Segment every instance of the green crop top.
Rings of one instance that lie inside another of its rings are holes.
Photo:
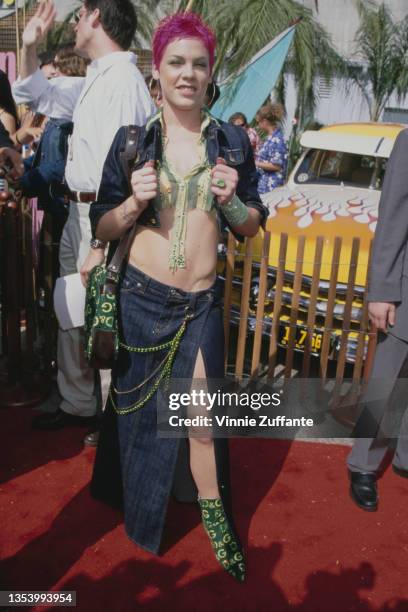
[[[210,122],[211,117],[208,111],[203,110],[201,128],[198,142],[200,162],[192,168],[188,174],[182,178],[177,175],[166,156],[166,141],[162,110],[149,120],[148,126],[159,117],[162,127],[163,141],[162,145],[163,155],[162,161],[158,169],[160,193],[153,201],[153,205],[157,211],[169,208],[175,208],[174,223],[170,235],[169,268],[175,271],[179,268],[186,268],[185,246],[187,227],[187,211],[197,208],[215,215],[214,196],[211,191],[211,168],[208,163],[206,151],[206,144],[204,132]]]

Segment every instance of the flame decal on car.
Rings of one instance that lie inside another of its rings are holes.
[[[263,196],[263,201],[268,207],[272,218],[276,216],[278,209],[294,206],[293,215],[298,218],[296,225],[300,228],[305,228],[309,226],[316,220],[318,215],[320,220],[326,222],[333,222],[339,217],[352,217],[357,223],[366,224],[372,233],[375,232],[378,216],[378,202],[356,194],[351,198],[342,198],[338,190],[333,190],[332,194],[326,189],[323,196],[321,189],[315,191],[311,190],[306,192],[294,191],[287,189],[281,189],[278,196],[272,192]]]

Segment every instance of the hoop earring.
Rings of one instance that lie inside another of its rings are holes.
[[[159,79],[156,80],[158,91],[158,93],[156,101],[159,103],[161,103],[163,99],[162,92],[161,84]]]
[[[210,100],[208,104],[208,107],[211,108],[216,92],[216,86],[214,81],[212,79],[211,85],[212,83],[213,89],[212,94]]]
[[[151,77],[148,84],[148,88],[150,95],[157,107],[162,100],[162,91],[160,81],[159,79],[155,79],[152,75]],[[155,88],[157,88],[157,94],[155,97],[152,93]]]

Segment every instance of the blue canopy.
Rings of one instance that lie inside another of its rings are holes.
[[[221,95],[210,111],[213,115],[225,121],[235,112],[241,112],[246,115],[248,122],[252,121],[256,113],[274,87],[282,68],[292,41],[296,26],[291,26],[275,38],[258,52],[237,74],[230,77],[220,84]]]

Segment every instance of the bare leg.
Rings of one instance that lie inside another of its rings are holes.
[[[214,444],[211,429],[204,427],[190,428],[190,466],[199,494],[199,503],[202,516],[203,525],[212,545],[216,558],[226,571],[230,573],[239,582],[245,581],[245,563],[242,551],[235,540],[234,535],[231,529],[220,497],[217,480]],[[206,380],[205,367],[201,351],[199,349],[193,375],[193,380],[200,381],[200,387],[203,388],[202,382]],[[208,414],[204,406],[200,406],[196,409],[191,407],[188,412],[190,416]],[[200,434],[200,437],[193,437],[193,434]]]
[[[193,428],[190,433],[200,433],[200,437],[189,437],[190,449],[190,463],[191,471],[199,493],[200,498],[212,499],[220,497],[217,480],[216,469],[214,446],[214,442],[211,436],[206,437],[204,428]],[[206,379],[205,367],[201,351],[199,350],[193,374],[193,379],[202,381]],[[197,414],[208,414],[204,407],[199,407]]]

